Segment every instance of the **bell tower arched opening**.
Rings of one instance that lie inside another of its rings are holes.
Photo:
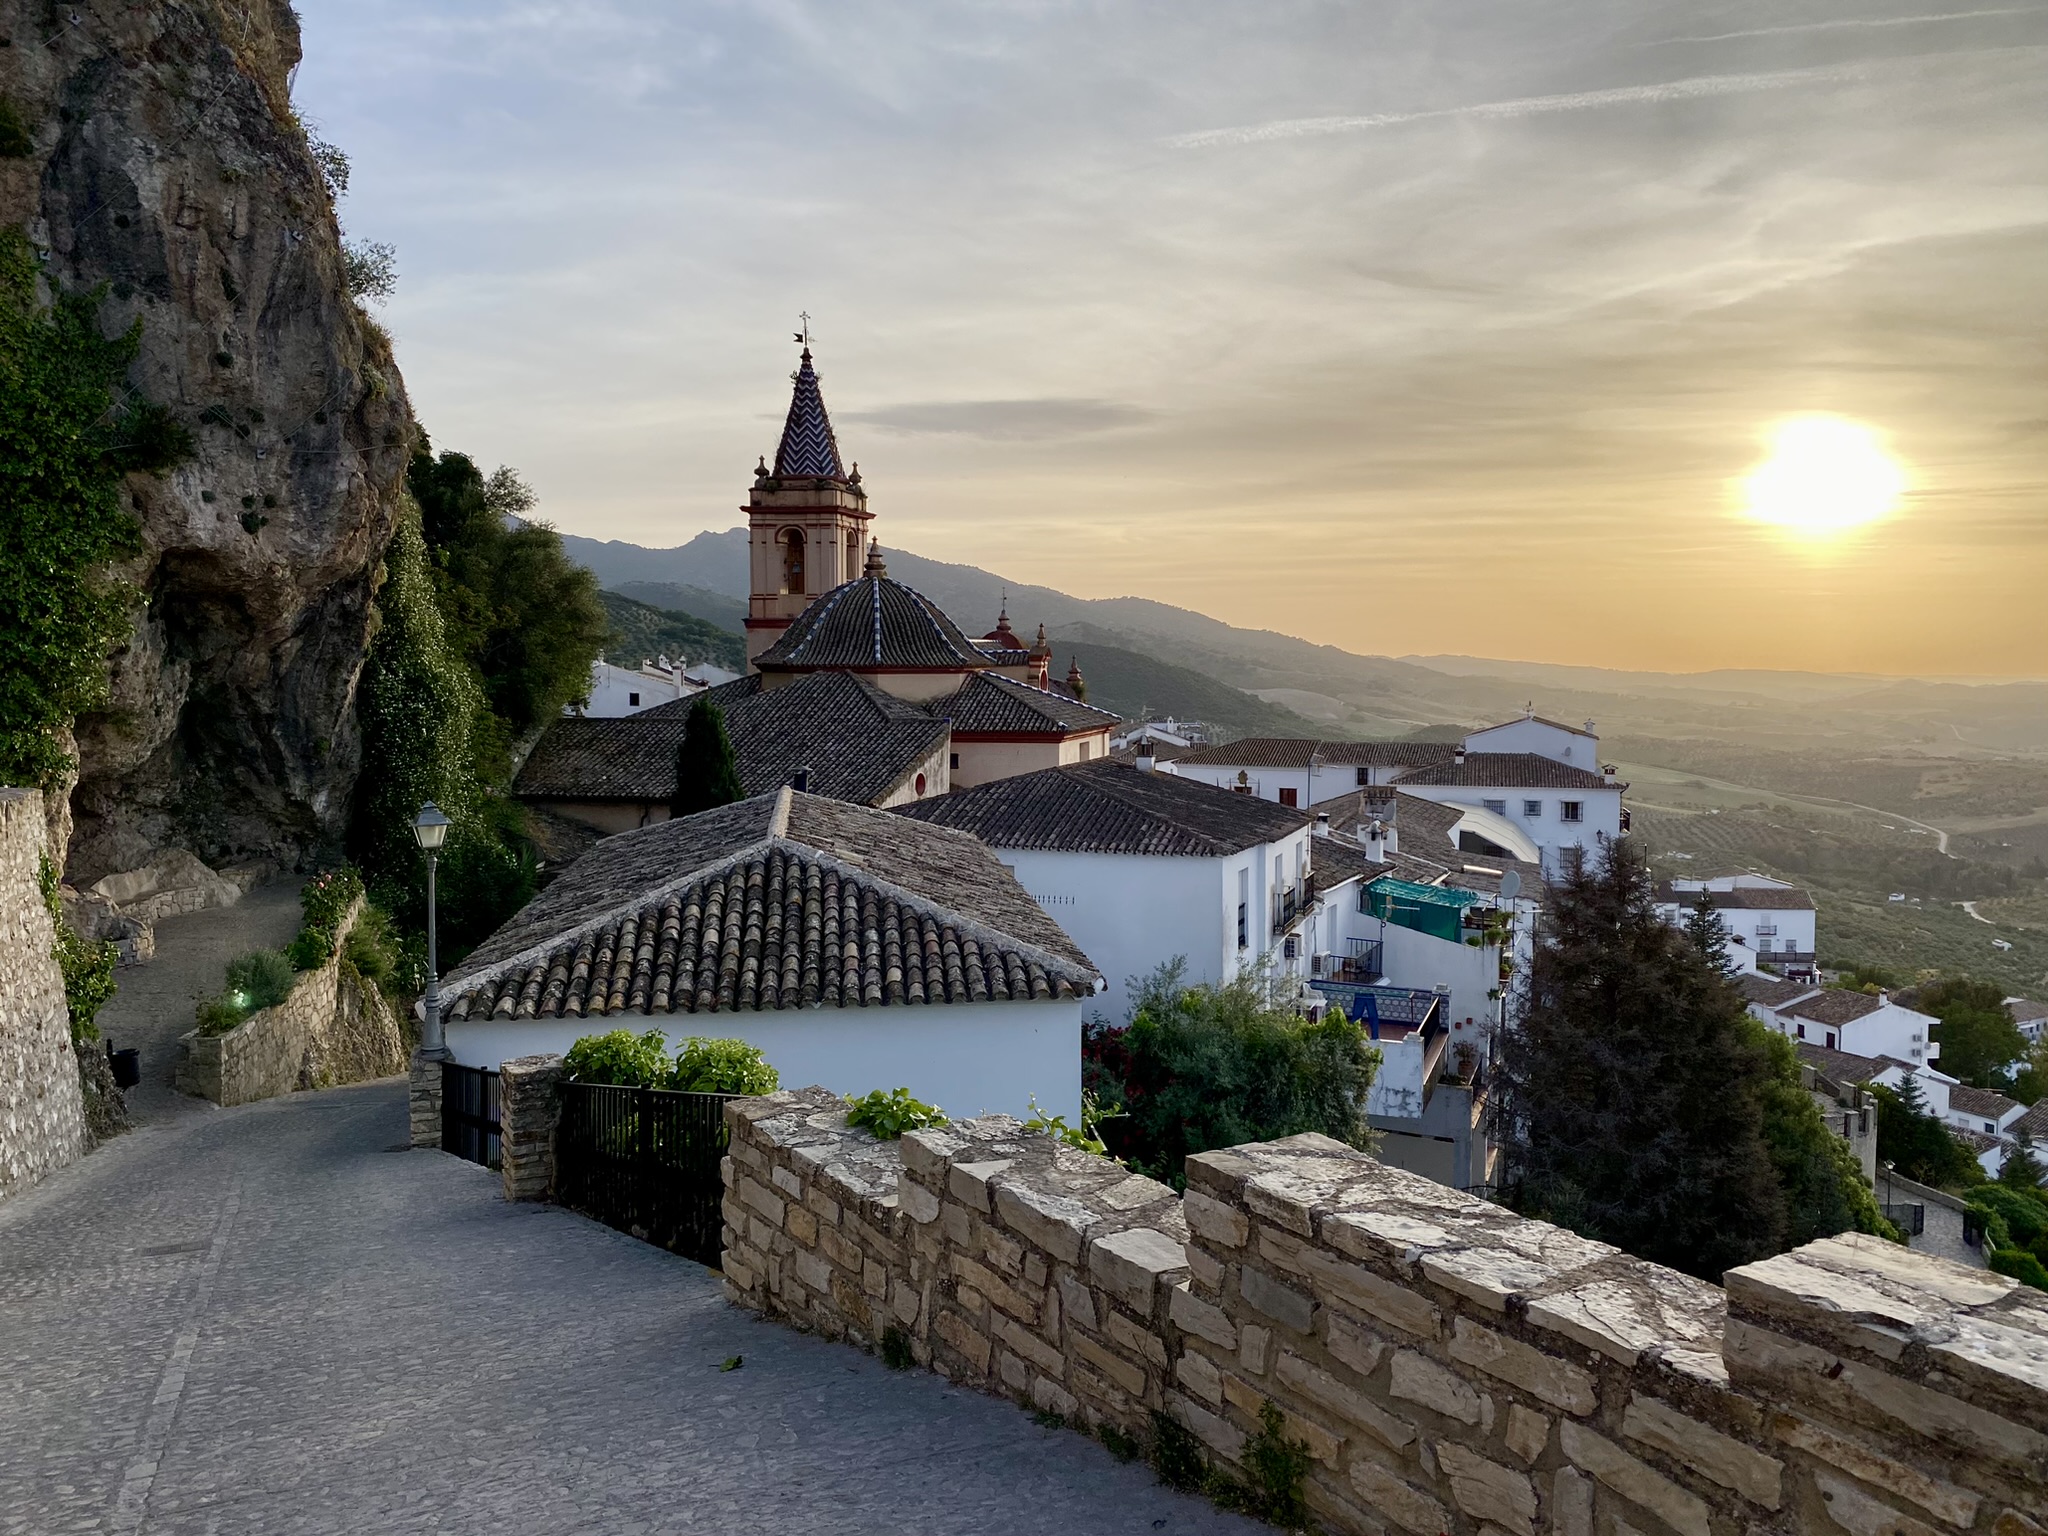
[[[802,595],[806,594],[805,575],[805,542],[803,532],[799,529],[792,528],[782,531],[777,540],[780,555],[781,595]]]

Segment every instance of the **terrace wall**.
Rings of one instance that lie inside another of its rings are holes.
[[[1849,1536],[2039,1536],[2048,1526],[2048,1294],[1871,1239],[1838,1237],[1729,1273],[1725,1291],[1444,1188],[1315,1135],[1191,1157],[1186,1196],[995,1116],[884,1142],[847,1127],[836,1097],[814,1088],[730,1104],[724,1269],[731,1298],[767,1315],[872,1348],[893,1328],[913,1358],[952,1379],[1142,1436],[1160,1411],[1190,1429],[1219,1461],[1237,1470],[1267,1401],[1313,1457],[1305,1491],[1330,1531],[1421,1536],[1753,1536],[1766,1532],[1845,1532]]]

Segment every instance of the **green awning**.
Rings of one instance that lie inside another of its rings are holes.
[[[1382,877],[1369,883],[1361,893],[1365,911],[1390,923],[1452,942],[1462,942],[1462,915],[1464,908],[1481,903],[1482,898],[1473,892],[1419,884],[1390,877]]]

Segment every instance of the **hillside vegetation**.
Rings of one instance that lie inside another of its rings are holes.
[[[745,668],[744,636],[685,611],[667,610],[634,600],[609,589],[599,594],[610,625],[604,652],[617,665],[631,667],[662,654],[739,672]]]

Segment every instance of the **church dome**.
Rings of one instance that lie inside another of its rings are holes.
[[[757,659],[760,669],[792,671],[820,669],[982,670],[989,660],[931,600],[889,577],[878,546],[871,545],[864,574],[821,595],[792,621],[775,644]]]

